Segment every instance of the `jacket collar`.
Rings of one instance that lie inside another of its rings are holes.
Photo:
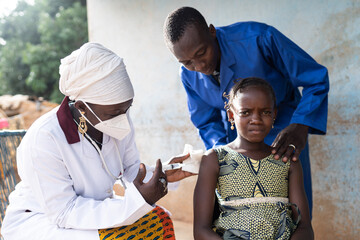
[[[219,86],[211,76],[207,75],[197,72],[199,79],[202,79],[202,83],[205,88],[210,89],[216,90],[222,93],[227,90],[229,83],[234,81],[233,77],[234,73],[230,66],[234,65],[236,62],[236,60],[229,46],[228,47],[227,38],[225,32],[220,28],[216,28],[216,35],[219,45],[221,53],[220,74],[220,88]]]
[[[223,80],[220,84],[220,91],[222,92],[226,90],[229,83],[233,81],[233,77],[234,73],[230,66],[234,65],[236,62],[236,60],[234,55],[231,50],[231,49],[228,45],[228,40],[224,31],[220,28],[216,28],[216,35],[219,45],[221,53],[220,75],[220,81]]]
[[[64,133],[68,143],[71,144],[75,143],[80,142],[80,140],[78,132],[78,128],[76,124],[73,119],[69,106],[69,102],[70,100],[68,96],[66,96],[63,100],[56,114],[57,114],[58,121],[62,130]]]

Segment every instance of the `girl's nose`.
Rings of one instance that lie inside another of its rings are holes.
[[[262,120],[260,114],[254,113],[253,116],[252,114],[251,123],[256,124],[258,124],[262,122]]]

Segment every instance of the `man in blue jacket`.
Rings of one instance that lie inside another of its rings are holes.
[[[274,127],[265,140],[266,144],[272,145],[276,160],[282,157],[284,161],[291,159],[295,161],[300,158],[303,168],[305,189],[308,199],[311,213],[312,205],[311,174],[310,168],[309,151],[307,140],[308,133],[319,134],[325,134],[326,130],[329,83],[327,69],[318,63],[299,47],[276,29],[263,23],[251,22],[240,22],[228,26],[215,28],[212,24],[208,26],[203,16],[196,9],[189,7],[182,7],[169,14],[164,25],[164,35],[167,46],[182,65],[180,71],[181,79],[187,94],[189,111],[192,123],[198,128],[200,136],[207,149],[217,145],[224,145],[236,139],[236,130],[231,130],[224,107],[225,96],[234,84],[235,80],[247,77],[259,77],[268,81],[272,86],[276,94],[276,101],[278,112]],[[302,87],[302,93],[298,90]]]

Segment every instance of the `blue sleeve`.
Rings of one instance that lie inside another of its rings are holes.
[[[223,145],[227,143],[227,136],[226,131],[223,124],[220,110],[213,107],[207,104],[191,87],[188,82],[192,75],[188,74],[181,70],[180,74],[182,82],[187,94],[188,108],[190,116],[192,122],[198,130],[201,138],[205,145],[206,149],[209,149],[216,145]]]
[[[263,37],[263,52],[270,63],[287,79],[289,79],[294,87],[302,87],[302,97],[291,119],[290,123],[296,123],[309,126],[309,133],[321,134],[325,134],[326,132],[328,105],[328,97],[329,85],[328,72],[326,68],[318,63],[304,51],[289,39],[273,27],[269,27],[267,32]]]

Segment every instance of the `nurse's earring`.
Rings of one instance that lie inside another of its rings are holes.
[[[275,118],[273,119],[272,130],[274,127]]]
[[[81,112],[81,116],[79,118],[78,130],[82,135],[84,138],[84,135],[87,131],[88,129],[85,118],[83,116],[85,112]]]
[[[232,119],[230,120],[231,126],[231,128],[230,126],[231,130],[234,130],[234,119]]]

